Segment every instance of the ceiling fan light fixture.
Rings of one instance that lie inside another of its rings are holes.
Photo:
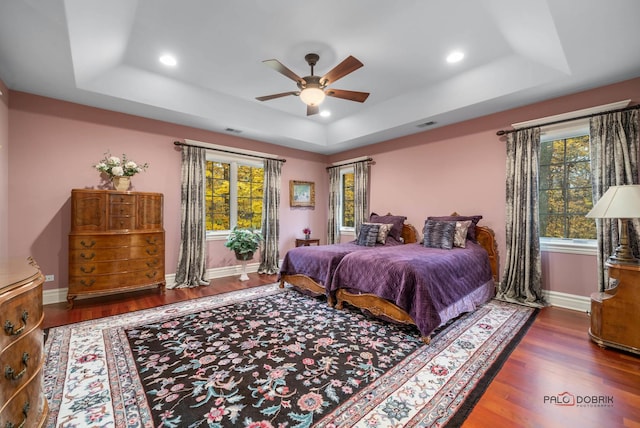
[[[307,87],[301,91],[299,97],[306,105],[311,106],[318,106],[323,102],[325,98],[325,94],[323,90],[317,87]]]

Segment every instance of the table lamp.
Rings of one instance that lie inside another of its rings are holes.
[[[605,218],[618,219],[619,245],[615,250],[614,254],[609,257],[608,261],[612,263],[625,264],[640,264],[640,260],[634,256],[633,251],[629,243],[628,220],[634,218],[640,218],[640,185],[622,185],[609,187],[592,209],[586,216],[590,218]]]

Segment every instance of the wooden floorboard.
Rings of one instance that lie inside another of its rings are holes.
[[[506,362],[465,422],[464,427],[563,427],[570,428],[631,427],[640,428],[640,356],[611,349],[602,349],[588,339],[589,318],[586,313],[551,307],[542,309],[530,329]],[[44,327],[48,328],[167,304],[276,282],[276,275],[260,275],[253,273],[248,281],[240,282],[237,276],[215,279],[207,286],[190,289],[168,290],[162,293],[155,289],[89,299],[77,299],[73,309],[68,310],[65,303],[45,305]],[[548,402],[549,398],[566,392],[571,394],[578,400],[599,400],[611,398],[612,403],[606,406],[561,406]]]

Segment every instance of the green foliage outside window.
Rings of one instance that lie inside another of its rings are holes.
[[[206,188],[205,192],[206,214],[206,222],[207,230],[214,231],[221,231],[230,230],[233,205],[231,190],[232,183],[236,182],[237,222],[237,227],[243,229],[261,229],[263,186],[264,175],[263,168],[244,165],[237,165],[237,177],[232,177],[232,168],[230,163],[207,161],[206,170]]]
[[[539,173],[539,197],[540,237],[587,239],[596,239],[596,228],[594,220],[585,217],[592,207],[592,195],[589,143],[589,135],[574,137],[541,143]]]
[[[354,202],[354,173],[346,173],[341,177],[343,177],[342,184],[342,227],[354,227],[354,211],[355,207]]]

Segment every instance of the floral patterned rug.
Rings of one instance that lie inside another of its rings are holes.
[[[326,302],[274,284],[111,317],[49,329],[45,346],[45,390],[50,408],[48,427],[55,427],[331,427],[428,426],[459,425],[535,317],[536,310],[495,300],[443,327],[427,347],[420,341],[417,329],[381,322],[354,310],[338,310],[328,307]]]

